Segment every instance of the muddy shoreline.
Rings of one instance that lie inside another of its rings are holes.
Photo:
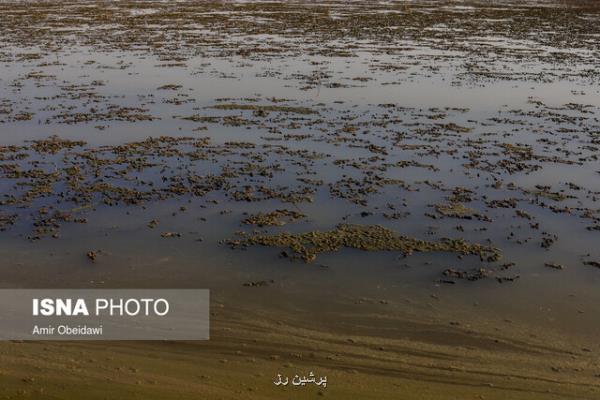
[[[541,398],[594,398],[600,388],[594,370],[598,348],[578,348],[578,344],[540,334],[534,337],[528,332],[524,336],[516,330],[486,333],[486,328],[453,326],[413,320],[405,317],[395,320],[386,315],[363,316],[363,323],[373,322],[380,327],[373,336],[373,328],[358,329],[351,333],[346,330],[320,330],[306,324],[306,320],[295,321],[283,320],[282,315],[244,310],[229,311],[215,306],[211,342],[177,342],[47,343],[39,342],[3,343],[0,350],[3,358],[3,396],[7,398],[37,398],[41,395],[53,398],[69,398],[84,389],[88,398],[105,398],[109,396],[156,398],[177,398],[202,395],[214,398],[313,398],[317,396],[344,398],[352,394],[365,398],[397,398],[399,392],[405,398],[445,398],[449,396],[528,399]],[[324,389],[278,388],[272,384],[277,374],[308,374],[308,370],[328,377],[328,387]],[[390,330],[382,336],[382,325],[387,325]]]

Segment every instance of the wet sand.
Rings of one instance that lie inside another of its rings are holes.
[[[518,327],[500,330],[487,326],[455,326],[383,314],[362,315],[359,324],[354,316],[335,315],[341,325],[352,319],[354,329],[319,329],[303,319],[292,321],[278,314],[248,310],[225,310],[216,306],[211,342],[135,342],[55,343],[45,342],[5,343],[1,344],[3,392],[4,398],[75,398],[86,392],[86,398],[140,398],[159,399],[207,397],[216,399],[243,398],[253,399],[308,398],[347,398],[351,396],[368,399],[437,399],[441,398],[530,399],[591,399],[598,397],[597,357],[598,347],[586,348],[563,337],[552,337],[543,333],[520,332]],[[280,388],[273,384],[278,373],[286,376],[307,375],[311,370],[318,376],[327,376],[328,388]]]

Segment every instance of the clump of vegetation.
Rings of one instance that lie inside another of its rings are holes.
[[[182,88],[184,86],[177,84],[167,84],[157,88],[157,90],[178,90]]]
[[[31,148],[39,153],[46,153],[55,154],[64,149],[71,149],[77,147],[85,146],[87,142],[81,141],[72,141],[67,139],[63,139],[55,135],[53,135],[46,139],[36,140],[32,141]]]
[[[501,256],[499,249],[492,247],[469,243],[462,239],[451,239],[445,238],[438,241],[426,241],[400,235],[391,230],[379,225],[360,225],[340,224],[332,231],[314,231],[295,234],[286,232],[270,235],[251,235],[243,234],[243,238],[227,241],[234,247],[243,247],[257,245],[287,248],[292,252],[291,258],[298,258],[308,262],[314,261],[319,253],[337,251],[343,248],[351,248],[369,251],[398,251],[408,256],[414,252],[450,252],[479,255],[482,260],[491,261],[498,261]]]
[[[471,208],[465,206],[464,204],[456,202],[450,202],[452,203],[440,204],[435,204],[434,207],[437,212],[441,215],[445,217],[464,219],[470,219],[489,220],[489,219],[475,210]]]
[[[14,225],[15,221],[16,221],[17,215],[15,214],[8,215],[2,214],[0,212],[0,231],[2,231],[6,230],[8,226]]]
[[[560,270],[564,269],[564,266],[561,264],[553,262],[546,262],[544,265],[549,268],[557,269]]]
[[[278,209],[272,212],[266,213],[260,212],[256,214],[250,215],[249,217],[242,221],[245,224],[256,225],[260,227],[267,226],[282,226],[288,223],[294,222],[307,216],[297,211],[292,211],[284,209]]]
[[[282,106],[270,105],[239,104],[229,103],[225,104],[219,104],[209,107],[214,109],[229,110],[251,110],[257,112],[265,113],[272,112],[280,112],[302,114],[314,114],[317,112],[311,108],[303,107]]]
[[[558,192],[552,191],[550,186],[536,185],[536,190],[524,190],[524,193],[532,195],[536,197],[541,197],[558,202],[563,201],[569,198],[573,198],[573,196]]]
[[[92,262],[96,262],[97,258],[98,255],[96,251],[90,251],[86,253],[86,255]]]

